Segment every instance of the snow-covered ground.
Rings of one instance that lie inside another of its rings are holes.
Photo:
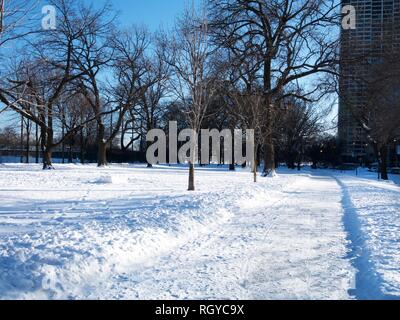
[[[377,174],[361,170],[358,177],[354,177],[354,174],[336,175],[337,180],[342,189],[343,197],[343,206],[345,210],[345,225],[351,241],[351,256],[358,271],[356,277],[358,286],[353,292],[359,299],[400,299],[400,186],[394,183],[400,182],[399,176],[392,176],[390,182],[377,181]]]
[[[198,169],[196,175],[197,192],[187,193],[187,169],[180,167],[156,167],[150,170],[142,166],[118,165],[100,169],[90,165],[58,165],[55,171],[42,171],[39,165],[0,165],[0,299],[310,299],[395,298],[400,295],[400,222],[399,203],[400,187],[394,184],[375,181],[363,171],[357,176],[329,171],[301,172],[281,170],[276,178],[265,178],[254,184],[250,173],[241,171],[233,173],[216,167]]]

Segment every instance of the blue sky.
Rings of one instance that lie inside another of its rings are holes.
[[[190,0],[108,0],[119,13],[119,20],[123,26],[129,27],[134,24],[143,25],[147,25],[151,31],[155,31],[162,27],[167,29],[172,26],[176,18],[184,9],[187,4],[192,2]],[[6,113],[0,114],[0,128],[10,125],[16,125],[19,121],[20,117],[11,111]],[[104,3],[104,0],[81,0],[87,3],[95,3],[96,5],[100,5]],[[44,4],[48,2],[46,0],[42,0]]]
[[[167,28],[173,24],[177,15],[182,12],[189,0],[110,0],[115,9],[119,11],[120,15],[120,20],[123,24],[128,26],[134,24],[145,24],[153,31],[158,29],[162,25]]]

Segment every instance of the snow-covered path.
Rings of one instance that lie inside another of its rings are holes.
[[[340,189],[333,178],[326,177],[299,176],[287,188],[276,194],[273,201],[265,201],[270,198],[266,192],[249,201],[238,203],[238,209],[230,221],[213,231],[181,247],[132,273],[122,275],[123,282],[115,281],[112,287],[107,289],[110,298],[193,299],[348,299],[347,291],[352,284],[353,270],[346,259],[345,236],[341,221]]]
[[[396,298],[400,292],[399,202],[400,188],[394,185],[327,171],[307,172],[302,173],[283,171],[275,179],[262,179],[255,185],[249,172],[231,173],[216,167],[198,169],[196,175],[197,192],[186,192],[187,174],[186,168],[158,167],[150,170],[140,166],[123,165],[102,169],[91,166],[64,165],[53,172],[42,172],[40,166],[0,165],[0,299],[178,299],[303,299]]]

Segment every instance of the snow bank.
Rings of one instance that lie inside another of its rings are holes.
[[[125,184],[129,183],[129,180],[127,176],[121,175],[104,175],[100,177],[93,182],[95,184]]]
[[[1,191],[0,196],[2,205],[0,215],[0,256],[0,299],[61,299],[90,298],[94,287],[108,281],[113,276],[148,264],[156,257],[164,254],[204,233],[210,233],[216,226],[226,223],[232,216],[231,209],[237,194],[233,193],[229,196],[224,192],[222,183],[195,193],[186,193],[187,173],[165,172],[156,175],[134,171],[115,169],[77,168],[73,170],[57,170],[49,174],[45,172],[20,171],[14,166],[13,171],[5,170],[0,173],[0,180],[9,180],[9,188],[14,189],[15,201],[10,199],[11,191]]]
[[[343,196],[348,224],[347,228],[353,241],[351,246],[354,253],[354,262],[358,270],[358,281],[355,293],[359,299],[391,299],[400,297],[400,202],[400,187],[391,182],[377,181],[376,175],[362,170],[357,177],[348,174],[338,175],[338,180],[342,188]]]

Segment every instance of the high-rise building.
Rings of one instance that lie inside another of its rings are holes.
[[[369,61],[379,61],[379,56],[382,50],[384,33],[388,26],[393,34],[391,45],[400,47],[400,30],[398,27],[400,24],[400,0],[343,0],[341,4],[354,6],[356,13],[356,28],[349,30],[342,30],[341,37],[341,56],[342,54],[340,89],[339,114],[339,138],[342,148],[342,155],[343,161],[352,162],[373,157],[373,152],[368,146],[368,141],[364,130],[356,119],[354,115],[357,110],[365,105],[365,90],[361,81],[357,81],[357,79],[367,78],[371,71],[367,64],[363,67],[353,68],[352,63],[345,63],[359,57],[368,55]]]

